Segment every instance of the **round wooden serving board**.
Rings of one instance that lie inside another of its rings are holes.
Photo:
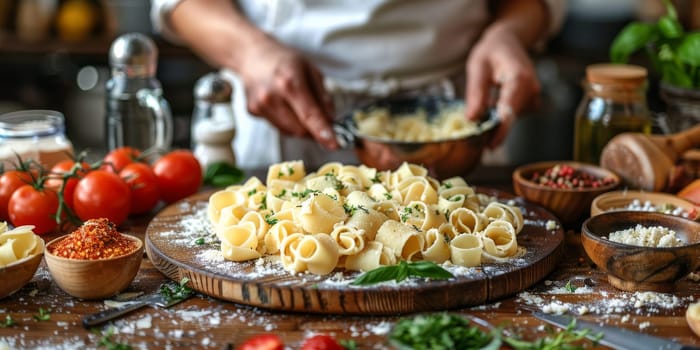
[[[401,282],[386,282],[370,286],[355,287],[348,284],[359,273],[351,272],[321,276],[309,274],[290,274],[279,267],[273,268],[276,272],[270,274],[270,267],[282,264],[269,261],[261,265],[261,261],[235,262],[225,261],[220,253],[218,258],[204,258],[218,255],[216,244],[197,245],[193,230],[199,230],[204,235],[208,234],[204,212],[210,193],[200,193],[166,207],[150,222],[146,230],[146,251],[153,264],[164,274],[177,282],[188,276],[192,288],[211,297],[269,309],[311,313],[344,314],[391,314],[441,310],[489,303],[523,290],[545,277],[554,269],[562,254],[564,233],[559,222],[551,213],[540,207],[515,199],[516,203],[523,211],[526,223],[518,238],[518,245],[527,249],[522,256],[501,264],[487,264],[478,268],[461,268],[454,279],[444,280],[413,279]],[[492,190],[478,190],[497,197],[511,199],[512,195]],[[546,223],[549,219],[557,223],[556,229],[546,229]]]

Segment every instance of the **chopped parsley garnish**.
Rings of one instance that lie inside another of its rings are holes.
[[[564,287],[568,292],[574,293],[576,291],[577,287],[572,284],[570,279]]]
[[[278,198],[283,198],[281,197],[285,196],[286,192],[286,189],[282,189],[282,191],[278,194],[275,196]]]
[[[311,194],[317,194],[321,192],[317,190],[307,189],[303,190],[305,191],[299,192],[293,192],[290,194],[294,197],[300,198],[301,199],[305,198]]]
[[[411,215],[412,213],[412,209],[409,207],[405,207],[404,209],[403,207],[402,213],[400,216],[400,218],[402,222],[406,222]]]
[[[194,292],[191,288],[186,285],[190,281],[188,277],[183,277],[179,284],[173,287],[167,284],[162,284],[159,291],[160,291],[161,295],[165,298],[168,303],[175,301],[184,299],[190,296]]]
[[[248,196],[252,196],[257,193],[257,189],[253,188],[255,189],[250,190],[247,194]]]
[[[380,183],[382,182],[381,177],[381,173],[379,172],[377,172],[373,178],[370,180],[374,183]]]
[[[387,200],[390,200],[394,197],[390,194],[392,193],[386,192],[385,191],[384,195]]]
[[[49,309],[45,309],[40,307],[39,310],[39,314],[37,315],[33,315],[33,318],[37,321],[47,321],[51,319],[51,310]]]
[[[264,218],[267,224],[273,226],[271,225],[275,225],[279,220],[279,219],[273,217],[274,214],[266,214]]]
[[[453,185],[449,182],[445,182],[441,185],[447,189],[449,189],[453,187]]]
[[[197,245],[204,245],[205,243],[205,239],[204,237],[200,237],[198,238],[193,242]]]
[[[8,314],[7,316],[6,314],[5,320],[2,322],[0,322],[0,328],[5,328],[14,326],[16,323],[12,317]]]

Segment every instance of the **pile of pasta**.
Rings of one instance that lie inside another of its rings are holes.
[[[475,134],[479,132],[478,123],[465,119],[465,107],[464,106],[444,108],[440,113],[429,120],[425,111],[419,110],[412,114],[392,116],[389,110],[385,108],[377,108],[368,112],[360,111],[355,112],[353,116],[360,135],[406,142],[426,142],[453,139]]]
[[[301,160],[274,164],[268,168],[266,185],[253,176],[243,184],[232,186],[214,193],[209,197],[207,214],[214,231],[220,240],[222,254],[227,260],[244,261],[272,255],[278,256],[285,269],[294,272],[308,272],[320,275],[329,274],[339,267],[347,270],[368,271],[383,265],[393,265],[401,261],[427,260],[470,267],[491,261],[503,261],[519,252],[516,237],[523,227],[523,217],[519,208],[502,203],[474,191],[462,178],[457,177],[439,181],[429,176],[426,167],[405,163],[394,171],[382,171],[364,166],[353,166],[329,162],[308,175]]]
[[[29,225],[19,226],[9,231],[6,222],[0,222],[0,268],[23,259],[43,252],[44,246],[43,240],[37,235],[33,231],[34,226]]]

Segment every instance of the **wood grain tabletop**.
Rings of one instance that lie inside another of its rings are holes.
[[[233,349],[251,336],[263,333],[274,333],[282,338],[288,349],[299,349],[305,339],[316,333],[332,334],[337,339],[353,340],[359,349],[391,349],[387,335],[398,320],[414,315],[363,316],[310,314],[298,312],[275,312],[216,299],[200,294],[167,309],[148,307],[132,312],[119,319],[91,329],[82,328],[81,317],[109,308],[103,300],[91,301],[81,300],[67,295],[52,280],[44,261],[32,281],[14,294],[0,301],[0,324],[9,316],[17,323],[9,327],[0,327],[0,349],[79,349],[106,348],[105,340],[129,345],[136,349],[193,349],[198,348]],[[674,293],[633,293],[616,290],[607,282],[607,278],[587,257],[581,246],[579,230],[573,227],[566,229],[563,258],[552,273],[526,290],[488,304],[450,310],[457,314],[478,316],[494,325],[503,326],[530,339],[546,335],[550,328],[532,316],[532,311],[558,312],[565,310],[581,319],[629,329],[674,340],[682,344],[700,346],[700,339],[693,334],[684,318],[687,306],[696,301],[700,291],[700,283],[691,276],[680,281]],[[170,281],[144,256],[139,272],[126,292],[150,293],[158,290],[162,283]],[[152,217],[148,215],[129,219],[121,231],[142,238]],[[41,309],[50,312],[46,320],[36,320]],[[44,236],[47,241],[58,235]]]

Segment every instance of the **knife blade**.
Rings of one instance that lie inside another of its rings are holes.
[[[85,328],[93,327],[138,309],[145,306],[156,306],[164,308],[168,308],[185,300],[194,294],[192,291],[178,298],[168,298],[159,291],[134,299],[132,302],[128,302],[116,308],[111,308],[83,317],[82,323]]]
[[[599,324],[576,319],[575,324],[575,330],[589,329],[592,336],[598,333],[602,333],[604,338],[597,340],[600,344],[605,345],[617,350],[638,350],[642,349],[657,350],[700,350],[698,347],[684,345],[671,340],[658,337],[622,328],[611,326],[601,326]],[[571,323],[573,318],[568,316],[548,314],[534,311],[533,315],[537,318],[561,328],[567,328]]]

